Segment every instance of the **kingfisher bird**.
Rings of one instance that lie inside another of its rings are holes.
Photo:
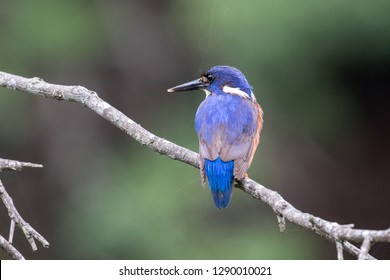
[[[206,97],[197,110],[195,118],[195,130],[199,139],[200,170],[203,187],[207,179],[212,193],[215,206],[219,209],[227,207],[231,199],[234,180],[239,180],[247,176],[247,170],[251,164],[260,139],[260,135],[263,125],[263,112],[252,91],[252,87],[240,70],[230,66],[215,66],[201,74],[200,78],[168,89],[167,92],[177,92],[201,89],[206,93]]]

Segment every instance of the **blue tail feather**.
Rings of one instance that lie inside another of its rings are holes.
[[[233,174],[234,166],[234,161],[223,162],[219,157],[213,161],[206,159],[205,162],[205,173],[206,173],[210,188],[212,192],[215,205],[218,208],[226,208],[229,204],[232,193],[232,187],[234,178]]]

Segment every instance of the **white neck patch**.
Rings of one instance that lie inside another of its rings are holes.
[[[205,89],[203,89],[206,94],[206,97],[208,97],[211,93],[209,90]]]
[[[252,101],[256,101],[256,99],[253,93],[251,91],[251,96],[250,96],[245,92],[243,91],[239,88],[233,88],[229,86],[225,85],[222,89],[225,93],[230,94],[236,95],[246,99],[251,99]]]

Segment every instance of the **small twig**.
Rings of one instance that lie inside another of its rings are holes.
[[[49,247],[49,244],[46,239],[42,236],[23,219],[17,210],[13,203],[13,201],[5,189],[0,179],[0,196],[4,204],[8,210],[9,215],[11,219],[8,243],[12,245],[16,225],[21,229],[29,243],[33,251],[35,251],[38,249],[36,244],[34,238],[41,242],[44,247]],[[25,162],[21,162],[16,160],[2,159],[0,157],[0,172],[4,170],[13,171],[18,171],[25,167],[40,168],[44,167],[40,164]],[[13,257],[18,258],[17,255]],[[14,252],[13,250],[9,252]]]
[[[21,253],[9,242],[2,236],[0,234],[0,245],[5,251],[6,252],[13,258],[19,260],[23,260],[25,259]]]
[[[354,226],[350,224],[348,225],[339,225],[338,223],[327,221],[323,219],[317,217],[313,217],[312,222],[320,229],[329,234],[333,236],[337,236],[339,238],[344,240],[348,240],[354,242],[363,242],[366,236],[370,236],[373,242],[390,242],[390,229],[382,230],[375,230],[357,229],[351,228]]]
[[[360,249],[353,245],[349,242],[348,241],[344,241],[343,244],[344,249],[352,255],[355,256],[359,256],[360,252]],[[365,257],[366,260],[376,260],[376,258],[375,258],[369,254],[368,253]]]
[[[337,258],[338,260],[342,260],[344,259],[343,252],[343,246],[342,241],[338,240],[334,241],[336,242]]]
[[[27,162],[22,162],[14,160],[4,159],[0,158],[0,172],[5,170],[12,171],[18,171],[23,170],[21,169],[25,167],[36,168],[42,168],[43,166],[44,165]]]
[[[12,199],[7,192],[0,179],[0,196],[4,204],[8,210],[8,213],[10,217],[15,223],[23,232],[25,236],[29,242],[31,246],[33,251],[38,250],[34,240],[35,239],[42,243],[45,248],[49,247],[49,242],[32,227],[26,222],[24,220],[19,213],[13,203]],[[11,222],[10,236],[10,240],[14,239],[13,238],[13,233],[12,224]]]
[[[12,218],[10,224],[9,238],[8,241],[10,242],[8,243],[13,243],[13,239],[15,227],[15,222]]]
[[[276,215],[279,227],[280,232],[284,232],[286,228],[286,225],[284,216],[278,214]]]
[[[366,236],[368,237],[365,237],[362,243],[358,257],[359,260],[363,260],[367,259],[367,256],[370,249],[372,240],[371,236]]]

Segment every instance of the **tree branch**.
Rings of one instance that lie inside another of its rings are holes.
[[[8,242],[4,237],[0,235],[0,246],[13,258],[19,260],[23,260],[25,259],[21,253],[10,243],[12,242]]]
[[[0,179],[0,197],[8,211],[11,221],[10,231],[9,238],[9,243],[12,243],[15,224],[21,229],[31,246],[33,251],[37,251],[37,247],[35,243],[35,239],[42,243],[43,247],[49,247],[48,241],[23,219],[17,210],[13,203],[12,199],[7,192]]]
[[[0,86],[30,94],[36,95],[47,98],[76,102],[92,110],[113,124],[143,145],[161,154],[190,165],[199,168],[199,155],[196,153],[157,136],[151,133],[110,105],[98,97],[96,93],[80,86],[65,86],[46,83],[41,78],[26,78],[2,72],[0,72]],[[237,182],[237,187],[253,197],[261,200],[271,207],[278,217],[278,222],[280,230],[284,230],[285,225],[284,218],[295,224],[311,230],[337,245],[338,258],[342,258],[342,249],[357,257],[367,259],[375,259],[368,252],[370,246],[366,243],[379,242],[390,242],[390,229],[384,230],[370,230],[352,229],[353,225],[340,225],[336,223],[327,221],[308,213],[304,213],[295,208],[278,193],[265,187],[249,178],[246,178]],[[363,243],[361,250],[348,241]]]
[[[11,221],[8,241],[1,236],[0,237],[0,246],[11,256],[15,259],[25,259],[18,250],[12,246],[13,239],[15,227],[16,225],[22,230],[24,234],[31,246],[33,251],[37,250],[37,247],[35,243],[34,238],[41,242],[44,247],[49,247],[49,243],[33,228],[27,223],[24,220],[18,212],[16,208],[13,203],[13,201],[5,189],[0,179],[0,197],[8,211]],[[40,168],[44,165],[32,163],[0,158],[0,172],[7,170],[8,171],[20,171],[25,167]]]
[[[31,163],[27,162],[22,162],[14,160],[4,159],[0,158],[0,172],[4,171],[2,170],[15,171],[19,171],[23,169],[21,168],[28,167],[37,168],[41,168],[44,166],[40,164]]]

